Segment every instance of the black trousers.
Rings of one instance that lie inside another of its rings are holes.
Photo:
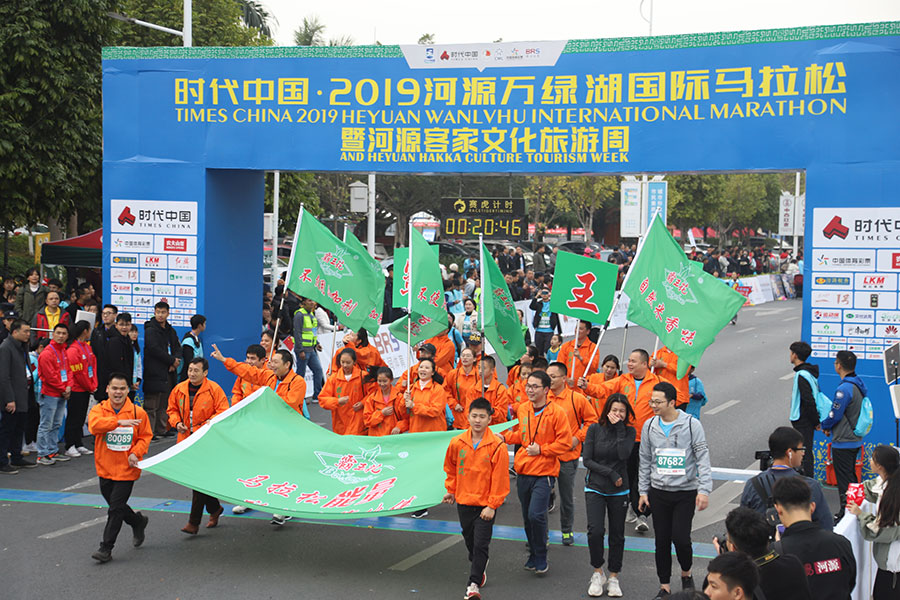
[[[101,549],[112,550],[122,525],[123,521],[133,527],[140,523],[140,519],[127,503],[132,492],[134,481],[122,481],[100,478],[100,491],[109,506],[107,522],[103,534]]]
[[[807,477],[814,478],[814,455],[813,448],[815,427],[809,425],[804,423],[791,424],[803,436],[805,451],[802,460],[801,473]]]
[[[189,523],[195,525],[199,525],[202,518],[204,507],[210,515],[218,511],[221,507],[218,499],[196,490],[192,490],[192,501],[191,510],[189,518]]]
[[[627,463],[627,468],[628,480],[632,484],[628,494],[633,512],[638,515],[649,516],[652,510],[652,504],[649,509],[639,510],[639,494],[637,489],[638,475],[640,460],[640,442],[634,444]]]
[[[861,448],[839,449],[832,447],[832,455],[837,487],[839,495],[839,514],[843,514],[846,503],[846,492],[849,483],[858,483],[856,475],[855,463]]]
[[[90,392],[78,392],[72,391],[67,402],[67,412],[65,428],[65,445],[66,449],[73,446],[78,447],[83,445],[83,427],[85,422],[90,396]]]
[[[671,577],[672,558],[671,547],[674,542],[677,558],[682,571],[690,571],[692,567],[691,527],[695,509],[697,490],[681,491],[663,491],[651,487],[647,496],[651,505],[655,539],[655,559],[658,577],[661,584],[669,584]]]
[[[875,600],[900,600],[900,574],[878,569],[875,579],[872,598]]]
[[[0,466],[8,464],[9,460],[6,454],[10,454],[13,462],[22,462],[22,455],[21,453],[24,431],[28,413],[19,412],[9,413],[3,408],[0,414]]]
[[[24,435],[24,444],[36,443],[37,439],[37,432],[40,421],[40,409],[37,403],[33,384],[28,386],[28,409],[25,426]]]
[[[482,582],[489,555],[489,546],[492,536],[494,520],[486,521],[480,518],[483,506],[457,505],[460,524],[462,529],[462,533],[468,552],[468,557],[471,564],[469,582],[480,586]]]
[[[534,335],[534,344],[536,347],[538,352],[538,356],[545,357],[550,347],[550,341],[555,332],[544,332],[536,331]]]
[[[620,573],[622,568],[625,540],[625,521],[629,499],[627,495],[619,496],[606,496],[591,492],[585,492],[587,519],[587,537],[590,555],[591,566],[596,569],[602,567],[604,563],[604,541],[605,531],[604,522],[608,515],[609,525],[609,571],[613,573]]]

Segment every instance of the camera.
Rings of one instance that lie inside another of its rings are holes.
[[[756,451],[754,458],[759,461],[759,470],[764,471],[768,470],[773,464],[773,459],[770,451],[766,450]]]

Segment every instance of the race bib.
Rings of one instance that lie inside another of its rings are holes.
[[[662,476],[677,476],[686,474],[686,449],[672,448],[659,448],[655,450],[657,473]]]
[[[134,433],[134,428],[130,426],[121,426],[105,434],[105,442],[109,450],[119,452],[125,452],[131,449]]]
[[[550,317],[549,313],[542,312],[538,324],[538,328],[545,329],[550,329]]]

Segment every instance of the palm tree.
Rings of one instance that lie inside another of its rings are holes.
[[[295,44],[299,46],[319,46],[324,45],[324,39],[323,34],[326,27],[315,14],[309,17],[304,17],[302,26],[295,30],[294,35]]]
[[[336,38],[331,38],[328,43],[329,46],[354,46],[355,42],[352,36],[348,35],[344,35]]]
[[[254,0],[237,0],[241,7],[242,11],[242,21],[247,27],[258,29],[263,36],[272,37],[272,29],[270,26],[270,21],[277,25],[277,19],[271,15],[262,3]]]

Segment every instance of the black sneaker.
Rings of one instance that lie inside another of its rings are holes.
[[[37,464],[24,459],[18,460],[13,460],[9,463],[14,467],[19,468],[36,468]]]
[[[112,557],[111,554],[111,550],[105,549],[101,547],[91,555],[92,558],[100,563],[105,563],[110,561]]]
[[[682,576],[681,578],[682,590],[691,590],[695,589],[694,581],[691,575],[687,576]]]
[[[663,600],[669,597],[670,596],[670,592],[662,588],[661,588],[656,595],[653,600]]]
[[[139,524],[133,527],[133,546],[137,547],[141,546],[145,538],[145,530],[149,521],[148,517],[143,515],[140,511],[136,513],[140,520]]]
[[[4,474],[13,475],[18,474],[19,470],[9,464],[5,464],[0,467],[0,474]]]
[[[419,519],[428,516],[428,511],[427,509],[423,509],[418,511],[413,512],[410,516],[415,519]]]

